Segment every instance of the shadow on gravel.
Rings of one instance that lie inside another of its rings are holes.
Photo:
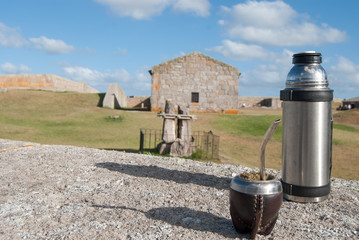
[[[231,180],[231,178],[221,177],[199,173],[192,173],[184,171],[172,170],[155,166],[144,166],[125,164],[120,164],[112,162],[96,163],[95,166],[101,168],[105,168],[109,170],[123,173],[139,177],[155,178],[156,179],[172,181],[183,184],[187,184],[191,183],[208,187],[213,187],[219,189],[229,189]]]
[[[122,148],[100,148],[100,150],[115,151],[123,152],[132,153],[139,153],[139,150],[138,149]]]
[[[164,221],[171,225],[180,226],[184,228],[191,229],[198,231],[217,233],[227,238],[248,238],[250,235],[241,234],[237,233],[234,228],[231,220],[226,218],[217,216],[208,212],[198,211],[185,207],[168,207],[154,208],[148,211],[144,211],[133,208],[122,206],[91,205],[93,207],[98,208],[130,210],[143,213],[148,218]]]

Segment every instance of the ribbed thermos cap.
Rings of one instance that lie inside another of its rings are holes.
[[[308,64],[315,63],[319,64],[322,63],[322,57],[321,53],[317,53],[314,51],[308,51],[304,52],[301,52],[293,55],[293,59],[292,63],[295,64]]]

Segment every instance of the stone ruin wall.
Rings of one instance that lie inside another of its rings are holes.
[[[127,107],[130,108],[138,108],[150,110],[150,97],[148,96],[128,96],[127,99]]]
[[[176,104],[181,104],[189,105],[191,112],[208,112],[231,113],[238,113],[238,100],[239,86],[238,81],[240,73],[238,69],[202,54],[196,52],[172,60],[168,62],[154,66],[151,71],[152,77],[151,102],[151,111],[164,111],[166,99],[170,99]],[[199,103],[191,103],[191,92],[199,92]]]
[[[261,107],[267,107],[275,109],[280,108],[282,108],[282,102],[279,97],[245,97],[239,96],[238,99],[238,103],[240,108],[244,108]],[[333,98],[333,103],[337,103],[342,101],[342,99],[337,98]]]
[[[119,85],[115,83],[110,83],[107,91],[104,97],[102,105],[104,107],[114,109],[118,109],[127,107],[127,97],[123,90]]]
[[[273,109],[281,108],[281,100],[277,97],[247,97],[239,96],[238,99],[238,104],[239,108],[245,108],[262,107],[266,107],[275,108]],[[150,101],[150,97],[148,96],[131,96],[127,97],[127,107],[130,108],[141,108],[142,102],[144,108],[150,110],[151,108]]]
[[[75,82],[55,75],[47,74],[23,74],[19,75],[15,74],[7,74],[3,75],[0,75],[0,88],[5,89],[36,89],[54,91],[67,91],[83,93],[98,93],[97,90],[89,86],[84,82]]]
[[[281,108],[281,101],[279,97],[244,97],[240,96],[239,98],[238,96],[238,103],[240,108],[257,107],[266,107],[277,108]]]

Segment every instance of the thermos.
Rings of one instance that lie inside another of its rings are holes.
[[[282,151],[282,177],[283,197],[288,200],[299,202],[319,202],[328,198],[330,191],[330,180],[332,164],[332,139],[333,123],[332,110],[333,90],[328,88],[327,74],[321,64],[322,60],[321,53],[317,53],[312,51],[302,52],[293,55],[293,63],[294,65],[287,75],[286,88],[280,92],[280,98],[283,102]]]

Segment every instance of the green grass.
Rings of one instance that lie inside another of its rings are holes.
[[[359,132],[359,130],[357,128],[350,126],[349,126],[342,124],[334,124],[333,127],[334,129],[350,132]]]
[[[10,92],[0,94],[0,137],[10,139],[32,141],[48,144],[58,144],[82,146],[98,148],[127,149],[138,149],[139,141],[139,129],[147,127],[160,128],[161,124],[161,119],[157,118],[155,113],[147,112],[129,112],[97,107],[100,96],[95,94],[57,93],[42,91],[8,91]],[[114,115],[118,115],[117,120],[109,117]]]
[[[252,115],[219,115],[218,120],[214,121],[214,125],[220,130],[224,131],[236,136],[245,136],[249,137],[252,136],[259,137],[257,136],[263,137],[267,130],[274,120],[282,118],[281,116],[271,115],[258,115],[260,116]],[[273,138],[280,140],[281,138],[281,125],[280,125],[273,136]]]
[[[5,93],[0,93],[0,138],[27,141],[48,144],[71,145],[104,149],[123,150],[131,152],[137,152],[139,148],[140,129],[162,129],[162,119],[158,117],[156,113],[149,112],[116,110],[99,107],[103,94],[96,94],[58,93],[43,91],[29,91],[11,90]],[[259,167],[259,150],[264,134],[275,119],[281,118],[281,110],[265,109],[259,108],[257,109],[242,109],[239,115],[207,114],[195,114],[197,119],[192,122],[192,131],[211,131],[216,135],[220,136],[220,147],[219,152],[222,163],[244,165],[250,167]],[[357,122],[359,112],[351,111],[334,113],[333,150],[333,176],[348,179],[359,179],[359,126]],[[266,148],[266,167],[281,169],[281,123]],[[201,159],[201,152],[195,152],[190,158],[194,159]],[[109,117],[115,115],[119,115],[116,120]],[[148,154],[156,154],[152,152]]]

